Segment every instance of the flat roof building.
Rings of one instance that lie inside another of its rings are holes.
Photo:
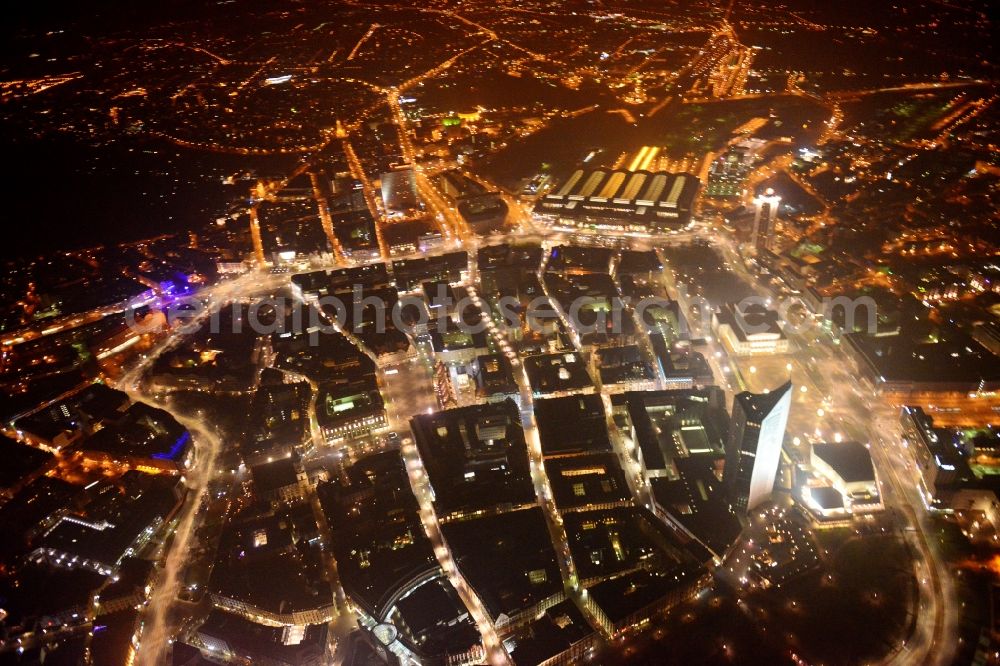
[[[403,215],[422,208],[422,204],[418,195],[416,177],[413,168],[408,166],[384,173],[381,177],[381,194],[387,213]]]
[[[434,493],[434,508],[441,520],[493,512],[514,510],[535,503],[535,492],[531,479],[527,448],[517,405],[511,399],[504,402],[456,408],[435,413],[415,415],[410,421],[416,445]]]
[[[72,569],[83,568],[105,575],[111,575],[126,557],[137,554],[162,525],[170,520],[181,504],[181,497],[174,479],[148,476],[137,472],[131,472],[122,477],[122,487],[107,483],[93,487],[86,494],[87,503],[82,510],[65,514],[36,543],[30,557],[37,561],[44,561],[53,566]]]
[[[375,379],[372,377],[363,381],[342,385],[327,383],[320,386],[316,407],[316,418],[324,436],[328,442],[360,437],[384,428],[388,425],[384,402]]]
[[[877,393],[896,406],[919,406],[941,426],[977,427],[987,423],[995,423],[1000,406],[1000,358],[962,331],[948,327],[942,328],[936,338],[930,339],[925,332],[905,328],[890,334],[848,333],[842,336],[844,349],[853,360],[860,377],[868,382]]]
[[[524,358],[523,365],[533,392],[536,397],[565,395],[571,393],[592,393],[595,389],[584,359],[577,351],[560,353],[541,354]]]
[[[477,397],[491,402],[502,401],[508,398],[520,399],[519,389],[513,375],[513,370],[510,362],[503,354],[486,354],[476,357],[474,375],[476,383]]]
[[[732,354],[740,355],[788,353],[789,349],[789,342],[782,329],[782,323],[777,311],[766,309],[763,305],[753,304],[743,307],[733,303],[725,303],[712,316],[712,330]]]
[[[536,400],[534,404],[534,412],[543,456],[547,459],[593,453],[609,453],[613,451],[607,430],[606,415],[603,401],[599,395],[588,394]]]
[[[498,191],[489,191],[477,182],[467,177],[457,170],[451,170],[441,173],[437,178],[438,184],[451,204],[456,207],[463,220],[474,233],[485,235],[503,230],[508,211],[508,206]]]
[[[548,458],[545,462],[546,475],[549,481],[556,506],[563,514],[579,510],[606,509],[628,506],[632,503],[632,496],[626,479],[615,454],[606,452],[585,454],[579,456]]]
[[[476,593],[489,617],[500,631],[536,617],[540,612],[566,599],[559,564],[541,507],[535,506],[529,509],[446,523],[441,527],[445,540],[450,548],[459,571]]]
[[[200,642],[216,655],[223,655],[235,660],[243,660],[247,663],[256,663],[295,666],[309,666],[321,664],[326,650],[328,628],[326,624],[309,625],[299,628],[265,626],[249,621],[242,617],[213,609],[195,632]]]
[[[879,493],[876,474],[870,453],[867,448],[859,442],[844,442],[840,443],[819,443],[812,445],[811,465],[833,481],[835,486],[844,494],[851,497],[864,498],[877,497]]]
[[[654,571],[642,569],[603,581],[587,589],[587,605],[607,634],[615,635],[649,620],[654,615],[692,597],[711,582],[710,576],[697,564],[685,563],[665,571]]]
[[[149,473],[160,473],[181,474],[189,465],[193,451],[191,434],[167,411],[142,403],[133,403],[119,420],[108,424],[73,447],[73,451],[86,459],[117,467],[121,471],[134,469]]]
[[[913,452],[920,476],[920,493],[926,505],[933,510],[948,510],[956,491],[972,483],[975,477],[959,445],[958,434],[954,429],[937,427],[934,420],[920,406],[903,406],[899,414],[903,440]]]
[[[513,649],[509,650],[514,666],[553,666],[557,664],[577,663],[585,658],[591,648],[596,646],[599,635],[593,630],[583,614],[572,600],[568,599],[546,610],[542,614],[523,627],[516,631],[512,638],[514,645]]]
[[[269,509],[262,511],[250,508],[232,517],[223,529],[209,583],[210,599],[216,608],[239,615],[255,623],[270,626],[297,626],[328,623],[336,615],[336,609],[331,588],[326,578],[322,554],[308,541],[317,528],[310,512],[308,523],[300,517],[297,521],[285,510],[279,512]]]
[[[637,457],[645,474],[651,478],[670,476],[675,459],[706,453],[718,455],[723,452],[728,432],[728,416],[725,406],[725,393],[718,387],[710,386],[702,389],[631,392],[626,392],[618,404],[624,404],[629,416],[630,436],[637,446]]]
[[[684,564],[696,564],[670,529],[650,511],[643,507],[628,506],[616,508],[566,513],[564,519],[568,543],[581,584],[587,587],[604,580],[638,568],[660,571],[669,571]]]
[[[418,287],[425,282],[432,281],[438,281],[456,284],[467,277],[469,261],[468,255],[464,250],[431,256],[402,259],[396,259],[391,262],[392,272],[397,288],[403,291],[409,291]]]

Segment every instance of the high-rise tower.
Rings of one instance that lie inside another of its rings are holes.
[[[750,245],[756,249],[772,249],[775,223],[777,212],[782,198],[774,194],[774,189],[768,188],[763,194],[757,196],[753,199],[754,207],[753,230]]]
[[[730,504],[738,514],[744,514],[754,508],[771,494],[778,469],[782,444],[787,422],[792,393],[790,380],[777,389],[764,394],[742,392],[735,397],[730,431],[726,449],[726,461],[724,480]]]

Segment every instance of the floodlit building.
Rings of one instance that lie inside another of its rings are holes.
[[[381,179],[381,194],[386,210],[390,214],[405,214],[421,208],[420,202],[417,190],[416,177],[412,167],[405,167],[382,174]]]
[[[803,466],[801,472],[807,475],[798,492],[806,507],[820,520],[844,519],[856,514],[882,510],[881,492],[876,472],[868,448],[859,441],[832,443],[816,443],[811,448],[808,467]]]
[[[384,403],[375,380],[371,380],[344,386],[331,385],[321,388],[317,404],[317,420],[325,438],[329,441],[339,441],[363,436],[386,427],[388,423]]]
[[[745,513],[753,509],[771,495],[780,461],[780,455],[790,407],[792,385],[790,381],[767,394],[739,393],[734,400],[732,421],[726,449],[726,461],[724,481],[731,506],[739,513]]]
[[[689,174],[654,173],[646,171],[607,170],[601,169],[590,171],[578,169],[560,187],[541,199],[534,210],[534,216],[542,222],[553,226],[621,231],[659,232],[680,229],[690,224],[693,203],[699,188],[699,178]]]
[[[831,481],[833,486],[843,495],[853,501],[867,502],[877,498],[879,494],[878,482],[871,456],[867,448],[859,442],[844,442],[840,443],[816,443],[812,448],[811,462],[813,469]]]
[[[782,329],[780,318],[778,313],[759,304],[751,304],[741,308],[737,303],[725,303],[712,316],[712,330],[731,353],[737,355],[745,355],[787,353],[789,349],[789,342]]]
[[[754,208],[753,229],[751,239],[751,246],[759,250],[771,250],[773,245],[773,239],[776,217],[781,200],[780,196],[775,195],[773,189],[769,188],[762,194],[753,199]]]

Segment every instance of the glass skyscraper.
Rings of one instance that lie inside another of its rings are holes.
[[[779,465],[780,455],[791,401],[792,385],[790,381],[777,389],[764,394],[745,392],[735,395],[732,420],[726,451],[726,461],[724,480],[730,504],[737,514],[743,514],[753,509],[771,494]]]

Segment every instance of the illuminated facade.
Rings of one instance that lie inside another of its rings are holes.
[[[740,393],[734,399],[732,422],[729,438],[726,448],[725,482],[730,504],[738,513],[752,510],[771,495],[780,461],[780,455],[791,402],[791,382],[787,382],[779,388],[766,394]]]
[[[554,192],[543,197],[536,206],[534,214],[539,221],[555,227],[580,228],[625,232],[661,232],[682,229],[691,222],[692,207],[699,188],[699,178],[689,174],[678,174],[605,170],[586,171],[577,170]]]
[[[774,194],[773,189],[768,188],[765,193],[754,198],[754,209],[753,228],[750,246],[759,249],[771,250],[773,246],[773,240],[774,228],[781,197]]]

